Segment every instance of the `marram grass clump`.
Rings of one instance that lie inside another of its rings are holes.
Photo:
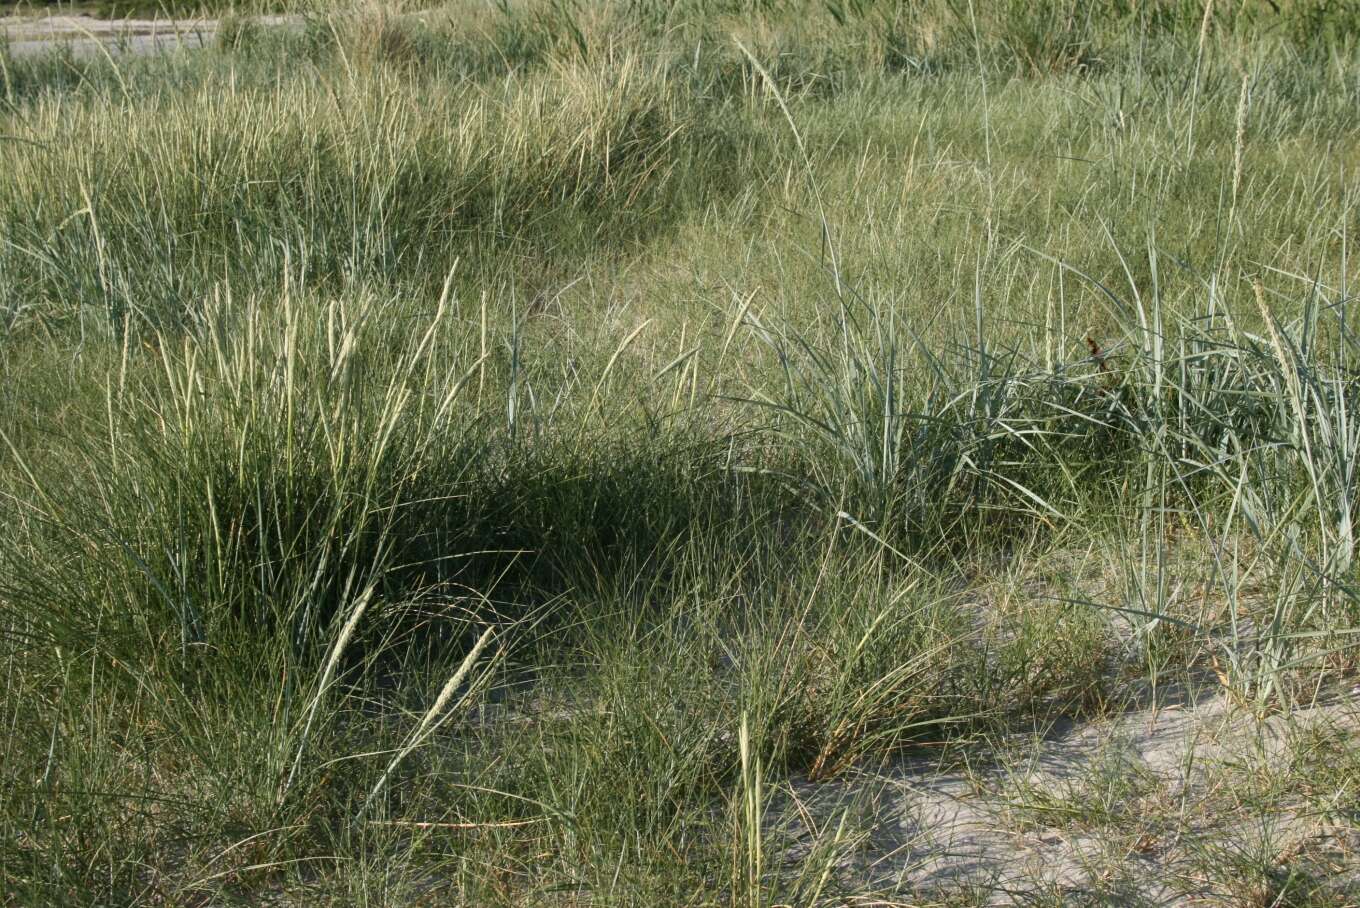
[[[145,57],[0,54],[0,780],[0,890],[12,904],[989,904],[993,899],[1155,901],[1348,904],[1356,858],[1345,768],[1357,663],[1355,269],[1356,59],[1348,10],[1297,3],[529,3],[318,7],[279,27],[236,9],[206,50]]]

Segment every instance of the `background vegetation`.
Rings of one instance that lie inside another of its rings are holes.
[[[0,708],[0,890],[9,904],[395,903],[841,904],[855,895],[915,903],[996,895],[920,889],[907,876],[873,893],[851,860],[876,823],[846,809],[794,850],[768,824],[789,779],[821,783],[927,755],[939,766],[986,764],[1013,735],[1107,715],[1203,687],[1251,716],[1290,715],[1354,685],[1360,390],[1353,306],[1360,8],[1340,3],[1065,2],[524,2],[408,8],[368,5],[314,9],[279,29],[229,13],[211,50],[139,58],[0,55]],[[1257,860],[1270,899],[1313,878],[1304,854]],[[1344,772],[1317,782],[1343,824],[1355,825],[1355,783]],[[1275,810],[1316,765],[1275,761]],[[1186,897],[1240,899],[1201,875],[1185,882]],[[1356,758],[1343,736],[1328,765]]]

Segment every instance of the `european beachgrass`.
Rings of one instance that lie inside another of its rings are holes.
[[[150,57],[0,56],[0,719],[0,888],[6,904],[978,904],[1005,892],[1040,903],[1076,896],[1047,879],[922,876],[941,848],[902,820],[901,786],[966,775],[1016,836],[1079,829],[1122,854],[1088,870],[1087,896],[1129,903],[1140,854],[1163,860],[1174,897],[1226,904],[1344,904],[1354,855],[1280,837],[1287,818],[1322,816],[1339,842],[1358,816],[1353,735],[1299,726],[1354,686],[1360,609],[1354,519],[1360,440],[1360,359],[1351,294],[1358,92],[1355,12],[1301,3],[526,2],[308,8],[288,27],[262,27],[240,10],[211,49]],[[1173,707],[1197,696],[1286,737],[1212,768],[1204,788],[1175,788],[1135,761],[1104,755],[1055,794],[1019,771],[1052,731]]]

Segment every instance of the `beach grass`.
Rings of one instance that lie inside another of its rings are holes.
[[[617,2],[312,6],[285,28],[233,7],[209,49],[143,56],[0,55],[0,890],[5,904],[681,904],[706,905],[989,904],[999,897],[1139,904],[1139,860],[1162,862],[1167,896],[1223,904],[1345,904],[1356,875],[1353,704],[1360,608],[1355,575],[1360,379],[1353,298],[1360,14],[1343,5],[1281,3]],[[1064,731],[1172,711],[1197,698],[1285,742],[1237,750],[1179,786],[1107,748],[1055,790],[1017,768]],[[1099,843],[1105,858],[1066,862],[1063,879],[925,874],[942,845],[892,837],[907,825],[893,791],[963,777],[1008,834]],[[1301,816],[1327,830],[1297,843]]]

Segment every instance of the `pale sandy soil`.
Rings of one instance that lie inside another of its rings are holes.
[[[785,858],[792,866],[815,858],[816,843],[846,815],[858,844],[838,857],[835,872],[846,890],[873,893],[864,903],[879,906],[946,903],[987,904],[1272,905],[1272,884],[1307,874],[1337,904],[1355,904],[1360,895],[1360,835],[1351,806],[1355,791],[1336,792],[1349,806],[1332,812],[1307,799],[1307,778],[1286,778],[1302,739],[1330,735],[1353,744],[1360,729],[1360,697],[1343,694],[1327,704],[1262,719],[1213,694],[1168,708],[1135,710],[1103,722],[1052,730],[1004,747],[1001,759],[971,771],[913,762],[819,786],[793,780],[773,795],[768,815],[770,840],[787,842]],[[1300,791],[1257,789],[1281,778]]]

